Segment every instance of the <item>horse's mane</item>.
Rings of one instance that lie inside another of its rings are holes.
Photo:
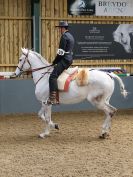
[[[39,58],[42,62],[43,63],[46,65],[50,65],[49,64],[46,59],[42,57],[39,53],[36,52],[31,50],[31,52]]]

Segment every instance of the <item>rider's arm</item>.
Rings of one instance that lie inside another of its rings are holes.
[[[59,48],[65,50],[67,42],[66,37],[67,36],[63,35],[62,34],[59,46]],[[57,64],[59,61],[60,63],[60,61],[62,58],[62,56],[57,54],[53,62],[53,64]]]

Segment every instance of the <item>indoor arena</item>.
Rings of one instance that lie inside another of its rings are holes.
[[[133,92],[133,2],[130,0],[111,0],[25,0],[0,0],[0,174],[1,177],[105,177],[133,177]]]

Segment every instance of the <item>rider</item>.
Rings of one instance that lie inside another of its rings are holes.
[[[57,79],[62,72],[69,67],[72,63],[73,57],[72,58],[73,53],[72,52],[74,45],[74,39],[72,35],[69,31],[68,28],[69,27],[67,22],[65,21],[60,21],[58,26],[55,27],[59,27],[62,35],[61,36],[60,40],[59,49],[57,50],[57,54],[53,62],[54,67],[53,71],[50,76],[49,79],[49,83],[50,95],[48,101],[47,99],[47,104],[59,104],[58,97],[58,90]]]

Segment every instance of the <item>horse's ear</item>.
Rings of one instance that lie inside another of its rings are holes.
[[[21,50],[23,54],[23,48],[21,46]]]
[[[22,54],[23,52],[26,56],[27,53],[27,49],[23,48],[21,48]]]

